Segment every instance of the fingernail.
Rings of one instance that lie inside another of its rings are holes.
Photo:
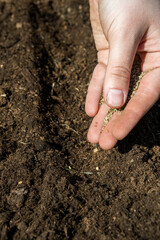
[[[124,95],[122,91],[118,89],[110,89],[108,93],[107,99],[107,103],[112,106],[115,107],[119,107],[123,105],[124,103]]]

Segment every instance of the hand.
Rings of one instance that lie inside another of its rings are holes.
[[[94,117],[88,132],[88,140],[92,143],[99,143],[103,149],[110,149],[114,147],[117,142],[127,136],[128,134],[160,97],[160,0],[112,0],[90,0],[90,16],[93,33],[97,50],[98,63],[95,68],[90,83],[86,99],[86,112],[89,116]],[[144,76],[134,97],[129,101],[121,115],[114,114],[112,118],[103,131],[102,130],[104,119],[110,107],[115,108],[122,107],[127,99],[128,89],[130,82],[130,75],[132,66],[136,53],[141,57],[141,70],[144,72],[153,69]],[[99,107],[99,103],[102,93],[106,102]]]

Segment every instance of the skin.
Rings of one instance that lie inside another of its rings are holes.
[[[160,97],[160,0],[101,0],[89,0],[90,6],[90,16],[93,33],[97,51],[97,56],[98,62],[94,70],[87,92],[85,109],[87,114],[94,119],[93,120],[88,131],[88,140],[92,143],[98,143],[105,150],[113,148],[116,144],[118,140],[125,138],[138,122],[148,111]],[[121,115],[115,114],[102,132],[102,130],[104,119],[110,107],[114,108],[118,108],[123,106],[126,100],[128,92],[128,88],[130,83],[130,75],[133,62],[136,54],[139,54],[141,61],[141,69],[143,72],[150,70],[143,78],[136,93],[133,98],[129,101]],[[119,104],[115,106],[115,95],[112,102],[108,99],[110,89],[116,89],[118,94],[118,100],[122,100]],[[99,103],[102,92],[105,100],[105,103],[100,106]]]

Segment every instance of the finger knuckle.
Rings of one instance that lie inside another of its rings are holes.
[[[123,66],[115,66],[111,68],[111,73],[110,71],[111,76],[116,78],[121,79],[124,81],[128,81],[128,79],[130,75],[130,70],[127,68]]]

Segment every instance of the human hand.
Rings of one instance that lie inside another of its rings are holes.
[[[127,136],[128,134],[160,97],[160,0],[109,0],[89,0],[90,4],[90,16],[93,33],[97,50],[98,63],[95,68],[90,83],[86,99],[86,112],[89,116],[94,117],[88,132],[88,140],[92,143],[99,143],[103,149],[110,149],[114,147],[117,142]],[[141,59],[141,70],[144,72],[149,71],[143,78],[135,95],[127,104],[121,116],[115,113],[112,118],[103,131],[102,130],[105,118],[110,107],[115,108],[121,108],[125,103],[127,98],[131,69],[136,53],[138,53]],[[102,92],[105,102],[100,107],[99,104]],[[148,70],[153,69],[152,72]]]

